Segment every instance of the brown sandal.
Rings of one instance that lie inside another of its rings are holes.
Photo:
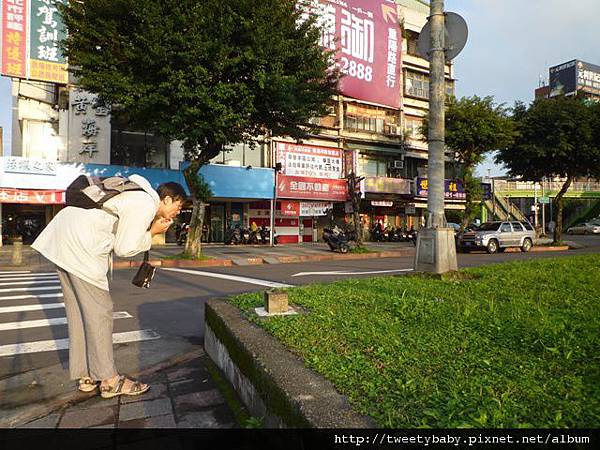
[[[135,396],[140,395],[144,393],[149,390],[150,386],[142,383],[136,380],[128,378],[124,375],[120,375],[116,386],[100,386],[101,398],[111,398],[122,395]],[[128,380],[133,383],[129,391],[124,391],[122,390],[126,380]]]
[[[78,380],[78,389],[83,392],[92,392],[98,387],[99,383],[98,381],[94,381],[92,378],[88,377],[83,377]]]

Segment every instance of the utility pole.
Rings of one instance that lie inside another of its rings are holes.
[[[431,39],[430,44],[430,82],[428,172],[428,211],[426,228],[418,233],[417,250],[415,260],[415,270],[427,272],[440,273],[457,270],[457,261],[453,229],[447,228],[444,210],[444,183],[445,179],[444,166],[445,140],[445,27],[444,0],[431,0],[430,7]]]

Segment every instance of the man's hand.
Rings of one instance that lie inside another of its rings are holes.
[[[172,225],[173,221],[172,219],[160,218],[156,220],[155,220],[152,225],[150,229],[151,235],[154,236],[166,232],[168,228]]]

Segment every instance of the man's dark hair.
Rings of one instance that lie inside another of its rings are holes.
[[[160,199],[162,200],[166,197],[171,197],[175,201],[182,200],[186,200],[187,196],[185,189],[178,183],[174,182],[168,182],[160,185],[157,190]]]

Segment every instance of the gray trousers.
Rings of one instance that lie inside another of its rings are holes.
[[[114,377],[118,374],[114,363],[112,335],[113,331],[113,303],[109,292],[101,289],[57,267],[57,271],[61,282],[67,319],[69,339],[69,369],[71,379],[78,379],[84,377],[89,377],[95,380],[102,380]]]

